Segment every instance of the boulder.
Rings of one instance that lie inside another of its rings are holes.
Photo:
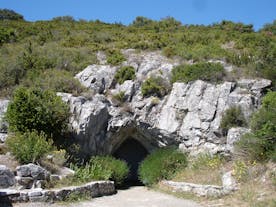
[[[12,186],[15,185],[16,181],[15,183],[15,177],[12,171],[4,165],[0,165],[0,188],[7,188]]]
[[[49,179],[50,173],[46,170],[40,166],[30,163],[30,164],[18,166],[16,169],[17,171],[17,176],[22,177],[30,177],[34,179],[35,180],[45,180]]]
[[[83,85],[88,88],[93,90],[94,92],[102,94],[102,93],[106,92],[107,88],[108,90],[112,84],[114,76],[115,73],[117,68],[107,65],[90,65],[82,71],[76,75],[76,77],[81,83]]]

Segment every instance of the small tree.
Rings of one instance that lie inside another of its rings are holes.
[[[47,139],[47,137],[43,132],[39,133],[36,131],[29,132],[29,131],[22,134],[20,133],[16,133],[9,136],[7,140],[7,145],[9,149],[16,158],[20,163],[25,164],[32,162],[33,163],[39,160],[44,155],[49,152],[53,149],[52,143],[53,143],[51,139]]]
[[[236,107],[232,107],[226,110],[222,118],[220,126],[224,135],[226,135],[229,129],[233,127],[244,127],[248,124],[247,123],[244,116],[240,106],[234,106]]]
[[[169,92],[170,87],[165,81],[162,77],[158,76],[156,77],[151,77],[144,81],[141,87],[142,92],[143,96],[151,96],[151,95],[155,96],[162,97],[167,94],[168,90]]]
[[[24,132],[29,131],[36,130],[39,132],[43,132],[49,137],[57,138],[66,130],[69,117],[69,108],[54,92],[48,91],[43,91],[40,89],[30,89],[22,87],[16,89],[13,95],[13,98],[7,109],[6,118],[9,124],[9,129],[12,131]]]

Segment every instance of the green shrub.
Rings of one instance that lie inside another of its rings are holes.
[[[88,182],[94,180],[110,180],[114,181],[117,186],[121,185],[127,177],[129,172],[129,169],[127,165],[124,161],[118,160],[112,157],[108,156],[96,156],[91,158],[89,162],[83,167],[75,167],[75,179],[76,179],[82,182]]]
[[[226,135],[229,129],[233,127],[243,127],[247,126],[247,122],[246,122],[245,118],[241,109],[241,107],[237,106],[235,106],[228,109],[227,109],[223,115],[220,126],[224,135]]]
[[[250,126],[252,131],[242,136],[239,142],[237,142],[236,148],[238,152],[242,154],[246,157],[252,160],[256,160],[261,161],[269,159],[272,159],[272,161],[276,162],[276,112],[275,114],[276,108],[276,92],[268,92],[266,96],[263,98],[263,102],[262,106],[253,116],[251,120]]]
[[[166,84],[163,78],[159,76],[155,77],[151,77],[144,81],[141,87],[141,89],[143,96],[155,96],[162,97],[168,93],[169,88]]]
[[[122,67],[118,70],[117,71],[115,75],[115,80],[120,84],[124,83],[124,81],[129,80],[134,80],[135,78],[135,69],[131,66],[124,66]]]
[[[107,53],[107,63],[113,65],[120,65],[122,62],[126,60],[123,54],[118,50],[109,50]]]
[[[178,151],[174,148],[170,147],[171,148],[162,148],[155,151],[151,154],[147,156],[145,160],[141,163],[138,171],[139,175],[139,179],[146,185],[151,185],[163,179],[171,179],[174,174],[178,171],[181,170],[187,166],[187,159],[186,155]]]
[[[9,124],[9,129],[12,131],[26,132],[27,131],[37,130],[39,132],[43,132],[49,137],[58,138],[62,133],[66,131],[69,118],[69,107],[54,93],[50,91],[43,91],[40,89],[29,89],[21,87],[14,91],[12,100],[9,105],[6,114],[6,118]]]
[[[200,79],[201,80],[213,82],[217,82],[221,81],[224,75],[224,69],[222,65],[218,63],[207,63],[203,62],[205,63],[198,63],[191,65],[183,65],[175,66],[172,70],[172,75],[171,82],[178,82],[176,81],[183,82],[188,82]]]
[[[13,134],[9,136],[6,142],[8,148],[20,163],[24,164],[38,161],[44,155],[49,152],[53,149],[52,143],[53,143],[51,139],[47,139],[47,137],[45,133],[41,132],[40,133],[36,131],[29,131],[22,134],[18,133]]]

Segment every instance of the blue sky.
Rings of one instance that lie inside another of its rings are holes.
[[[118,22],[125,24],[129,24],[138,16],[144,16],[153,19],[158,20],[167,16],[171,16],[179,20],[184,24],[209,24],[222,21],[220,20],[229,20],[237,22],[242,22],[248,24],[253,24],[255,29],[258,29],[266,23],[271,23],[276,17],[276,0],[0,0],[0,8],[6,8],[14,10],[19,13],[23,14],[26,20],[30,21],[43,20],[48,20],[54,17],[68,15],[72,16],[76,19],[80,19],[93,20],[98,19],[102,21],[111,23]]]

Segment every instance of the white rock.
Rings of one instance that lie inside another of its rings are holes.
[[[91,65],[79,73],[75,76],[84,86],[91,89],[95,92],[100,93],[104,93],[111,85],[116,71],[116,67],[114,67],[107,65]]]
[[[227,148],[230,152],[234,152],[234,144],[238,141],[240,140],[241,136],[245,134],[246,133],[250,132],[251,131],[247,128],[241,127],[234,127],[236,128],[231,128],[228,130],[227,137]]]

